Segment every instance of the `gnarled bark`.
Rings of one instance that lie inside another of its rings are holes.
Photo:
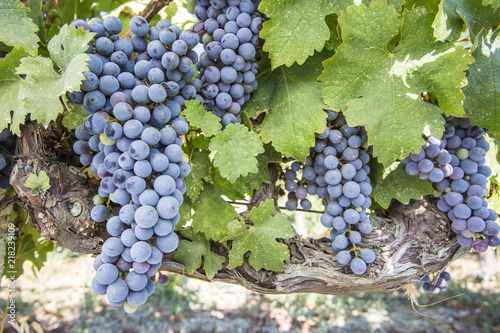
[[[378,291],[390,291],[418,281],[421,275],[439,269],[468,252],[457,244],[446,215],[440,212],[430,200],[424,199],[404,205],[398,203],[392,204],[387,217],[371,216],[374,231],[365,237],[359,247],[373,249],[377,255],[375,263],[370,265],[366,274],[354,276],[347,267],[338,264],[331,246],[331,240],[326,238],[314,239],[298,236],[284,241],[291,253],[283,272],[257,271],[250,266],[246,259],[241,267],[229,270],[226,266],[211,280],[240,285],[260,293],[288,293],[309,292],[342,295],[359,292]],[[97,254],[105,238],[104,223],[98,224],[91,220],[90,211],[93,205],[92,199],[98,188],[76,169],[56,159],[55,148],[58,139],[40,125],[30,124],[24,130],[19,142],[22,153],[13,170],[11,180],[13,186],[24,206],[32,218],[33,223],[45,238],[58,241],[60,245],[76,252]],[[34,196],[24,185],[30,173],[38,173],[42,170],[49,174],[51,189]],[[174,261],[171,255],[166,255],[161,269],[208,281],[202,269],[188,275],[184,266]],[[276,195],[276,188],[272,182],[263,186],[254,193],[253,205]],[[214,242],[211,250],[228,258],[228,250]],[[245,213],[240,217],[245,219]]]

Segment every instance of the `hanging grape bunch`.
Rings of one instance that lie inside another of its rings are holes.
[[[451,279],[451,275],[446,271],[442,271],[437,274],[432,281],[429,275],[425,275],[421,280],[422,286],[423,291],[427,293],[439,294],[439,293],[448,289],[448,283]]]
[[[330,234],[333,241],[332,248],[337,252],[337,261],[344,266],[350,264],[351,271],[356,274],[362,274],[366,272],[367,264],[373,263],[375,259],[375,253],[370,249],[360,249],[358,244],[362,241],[362,234],[369,234],[373,228],[365,210],[371,206],[370,196],[372,189],[369,176],[370,170],[368,164],[370,157],[363,146],[366,141],[366,132],[361,127],[348,127],[344,116],[339,116],[336,112],[328,111],[328,124],[324,132],[316,135],[316,145],[310,149],[310,154],[306,159],[305,163],[294,161],[289,169],[285,169],[284,176],[286,180],[285,189],[289,192],[286,208],[291,211],[297,209],[299,201],[302,208],[307,211],[311,209],[311,203],[307,198],[308,194],[322,198],[326,211],[321,217],[321,223],[328,228],[332,228]]]
[[[451,228],[458,236],[459,245],[470,247],[477,252],[485,252],[489,246],[496,247],[500,245],[500,239],[498,235],[500,227],[496,222],[497,214],[494,210],[488,209],[487,192],[488,179],[491,175],[491,170],[488,166],[489,161],[486,155],[490,147],[484,135],[484,129],[477,126],[473,126],[468,118],[446,117],[445,131],[441,140],[431,136],[426,139],[426,143],[418,154],[412,154],[403,160],[406,165],[407,173],[430,181],[437,192],[435,196],[440,198],[437,204],[437,208],[448,215],[451,222]],[[425,292],[438,293],[446,289],[446,283],[450,278],[449,273],[443,272],[434,283],[431,283],[428,276],[424,276],[422,288]]]
[[[440,197],[437,206],[439,210],[447,214],[452,223],[451,227],[458,234],[458,242],[463,246],[471,247],[477,252],[485,252],[489,246],[494,247],[500,245],[500,239],[498,235],[500,228],[496,222],[498,214],[493,210],[488,208],[488,203],[486,199],[488,178],[491,174],[491,170],[488,166],[488,159],[486,155],[489,149],[489,145],[483,134],[484,130],[477,126],[473,126],[468,118],[457,118],[451,117],[446,119],[445,131],[441,140],[431,136],[418,154],[412,154],[403,161],[409,174],[418,176],[423,179],[429,178],[437,192],[436,196]]]
[[[145,302],[155,288],[151,280],[159,269],[164,253],[171,253],[178,247],[179,239],[173,228],[180,221],[179,210],[187,187],[182,179],[190,174],[190,166],[183,160],[182,141],[181,137],[188,132],[188,124],[185,119],[179,117],[185,100],[195,99],[201,87],[199,80],[193,78],[198,55],[192,49],[198,44],[199,36],[191,30],[183,31],[166,20],[160,20],[152,29],[143,17],[137,16],[130,19],[130,29],[133,35],[129,40],[117,38],[123,26],[116,17],[107,17],[104,21],[94,18],[86,22],[78,19],[75,24],[96,33],[88,52],[91,58],[80,92],[70,93],[70,99],[75,103],[82,103],[85,110],[90,114],[76,130],[77,141],[74,145],[74,151],[80,155],[80,162],[100,177],[100,185],[91,216],[96,223],[106,222],[106,228],[111,237],[104,242],[101,253],[95,260],[96,275],[92,283],[92,288],[96,294],[107,295],[110,304],[117,306],[124,305],[126,311],[133,311]],[[112,217],[104,201],[105,197],[117,205],[112,205]]]
[[[262,19],[257,9],[259,1],[243,0],[197,0],[193,11],[200,21],[195,24],[193,29],[202,37],[204,50],[201,54],[197,67],[199,71],[198,77],[202,83],[201,95],[203,96],[203,103],[206,109],[221,118],[221,122],[225,126],[231,123],[242,123],[239,114],[244,103],[249,100],[250,94],[256,90],[258,85],[255,77],[258,72],[257,57],[259,34],[262,27]]]

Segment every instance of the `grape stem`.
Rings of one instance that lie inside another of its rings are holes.
[[[140,15],[142,16],[149,22],[166,6],[173,0],[154,0],[150,2],[149,2],[145,9],[143,11]]]
[[[240,205],[251,206],[252,204],[248,202],[240,202],[228,200],[224,200],[227,202],[234,205]],[[300,211],[304,212],[313,213],[323,214],[325,212],[313,210],[306,210],[297,208],[295,211]],[[287,210],[287,208],[282,206],[278,206],[279,209],[282,210]]]

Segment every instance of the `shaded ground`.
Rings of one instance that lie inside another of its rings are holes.
[[[453,283],[444,295],[422,295],[418,298],[419,304],[428,304],[445,299],[441,303],[425,308],[418,308],[419,314],[412,309],[411,303],[402,291],[390,293],[376,293],[343,297],[338,297],[309,294],[287,295],[262,295],[248,291],[242,287],[222,284],[210,284],[172,275],[173,282],[164,287],[157,285],[157,289],[146,305],[133,314],[127,315],[122,309],[109,306],[103,296],[95,296],[90,290],[90,282],[94,273],[90,256],[75,256],[66,251],[51,253],[48,262],[36,278],[26,266],[25,273],[18,281],[17,314],[20,321],[38,321],[46,332],[95,332],[99,333],[174,332],[326,332],[330,333],[345,332],[500,332],[500,259],[491,253],[478,260],[478,256],[460,260],[451,267]],[[5,307],[5,279],[2,283],[0,306]],[[17,332],[7,325],[6,332]]]

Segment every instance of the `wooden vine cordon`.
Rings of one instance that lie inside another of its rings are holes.
[[[375,263],[368,266],[367,274],[353,275],[347,267],[338,264],[329,238],[313,239],[297,235],[293,238],[281,241],[289,247],[291,257],[286,260],[284,272],[275,272],[253,269],[245,258],[243,265],[233,269],[227,269],[229,250],[216,243],[212,243],[212,251],[227,258],[224,267],[211,281],[237,284],[259,293],[280,294],[307,292],[338,295],[372,291],[391,291],[418,281],[422,275],[439,269],[469,252],[458,244],[446,216],[438,211],[431,199],[425,198],[406,205],[395,202],[384,217],[371,215],[374,231],[364,237],[360,247],[373,249],[377,255]],[[39,125],[31,123],[25,126],[18,144],[20,155],[12,171],[11,181],[20,201],[31,217],[33,224],[45,238],[55,240],[62,246],[78,253],[99,254],[101,245],[107,236],[104,223],[96,223],[91,220],[90,213],[97,187],[76,169],[57,159],[58,136],[50,126],[48,130]],[[42,169],[50,178],[51,189],[35,196],[23,185],[30,173],[38,174]],[[161,269],[209,282],[202,269],[188,275],[184,266],[174,261],[170,254],[165,256]],[[273,181],[256,190],[248,209],[264,200],[276,197],[277,191]],[[271,179],[276,179],[276,168],[270,166]],[[241,214],[240,219],[247,219],[248,211]]]

